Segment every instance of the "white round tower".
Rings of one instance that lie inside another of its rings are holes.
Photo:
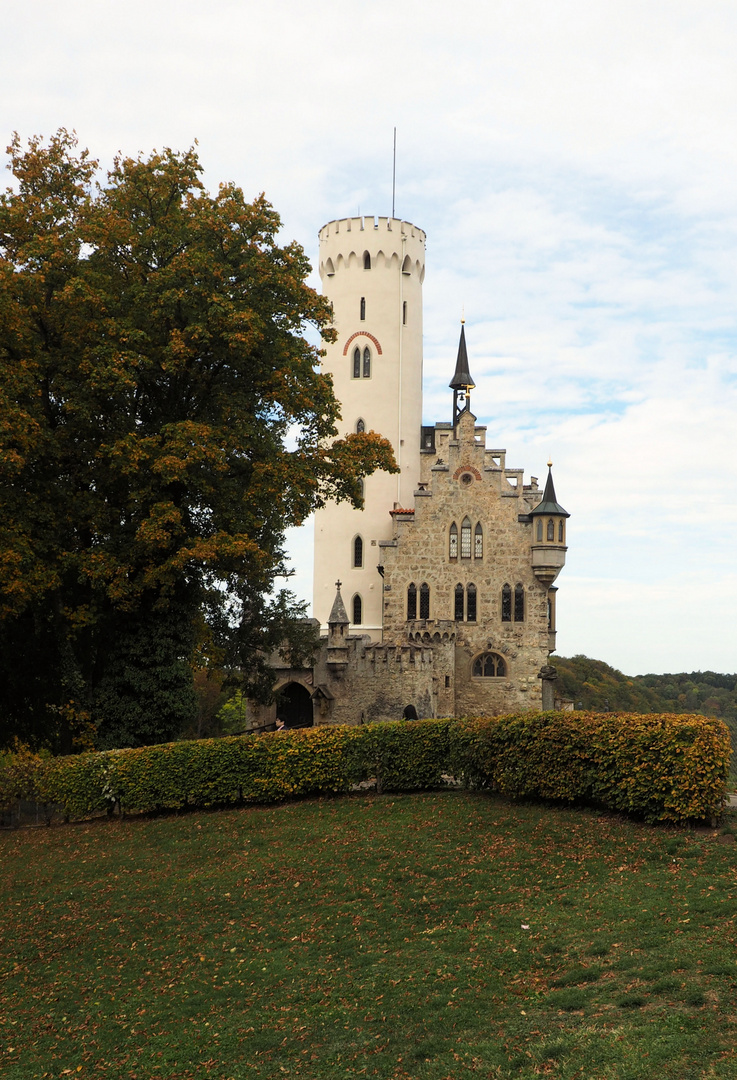
[[[322,369],[332,375],[335,393],[341,405],[340,433],[372,429],[390,440],[400,472],[397,476],[379,472],[365,479],[363,511],[358,511],[345,504],[329,504],[315,514],[313,609],[322,626],[326,626],[335,594],[335,581],[340,578],[351,627],[376,639],[381,636],[384,585],[377,567],[380,561],[379,541],[392,539],[391,510],[413,506],[413,495],[420,478],[420,452],[422,413],[422,286],[425,268],[425,234],[421,229],[397,219],[356,217],[329,222],[319,232],[319,270],[325,295],[332,302],[337,340],[328,346]]]

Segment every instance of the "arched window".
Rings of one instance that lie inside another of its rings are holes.
[[[358,482],[359,491],[361,499],[363,499],[365,494],[365,484],[363,479],[359,479]]]
[[[419,613],[420,619],[426,620],[430,618],[430,591],[428,583],[423,583],[420,587],[420,609]]]
[[[363,541],[360,536],[356,536],[353,542],[353,565],[355,568],[359,568],[363,567]]]
[[[477,617],[477,592],[475,584],[468,584],[467,589],[466,618],[468,622],[475,622]]]
[[[546,536],[548,542],[554,542],[555,538],[555,524],[553,518],[548,519],[547,526],[547,538]]]
[[[510,585],[505,583],[502,590],[502,622],[510,622],[512,618],[512,591]]]
[[[408,253],[403,260],[402,269],[402,273],[406,275],[411,275],[411,259]]]
[[[371,269],[371,258],[370,253],[366,250],[363,255],[363,269],[367,270]]]
[[[454,619],[457,621],[463,621],[464,615],[464,590],[462,584],[458,583],[455,587],[454,594]]]
[[[525,597],[524,588],[521,583],[517,583],[514,592],[514,618],[515,622],[519,622],[524,621],[525,615]]]
[[[480,522],[475,526],[474,541],[474,557],[480,560],[483,556],[483,530]]]
[[[562,519],[559,521],[558,532],[558,543],[564,543],[564,522]]]
[[[458,556],[458,530],[454,521],[451,525],[449,533],[449,558],[455,560]]]
[[[417,589],[415,583],[410,583],[407,590],[407,620],[415,620],[417,616]]]
[[[505,677],[507,673],[506,662],[502,657],[494,653],[486,653],[476,658],[473,664],[472,673],[474,677],[494,678]]]
[[[363,419],[359,419],[356,423],[356,432],[361,433],[365,432],[365,423]]]
[[[538,517],[537,521],[536,530],[536,541],[541,543],[543,536],[543,532],[542,519]]]
[[[363,377],[368,379],[371,375],[371,353],[369,348],[365,346],[363,353]]]
[[[356,347],[353,352],[353,378],[357,379],[361,377],[361,353],[360,348]]]
[[[365,297],[360,297],[360,320],[364,321],[366,317],[366,302]]]
[[[461,528],[461,559],[471,559],[471,523],[468,518],[464,518]]]
[[[362,623],[362,600],[360,594],[355,594],[352,601],[353,615],[353,625],[359,625]]]

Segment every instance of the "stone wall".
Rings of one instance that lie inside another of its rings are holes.
[[[419,620],[407,622],[407,588],[427,583],[430,589],[430,623],[455,626],[454,695],[451,711],[456,715],[505,712],[540,708],[543,700],[538,673],[548,658],[548,588],[537,580],[531,565],[532,524],[527,517],[541,497],[535,480],[525,487],[521,470],[506,467],[505,452],[485,449],[485,428],[476,427],[473,415],[466,411],[459,420],[456,440],[453,430],[444,425],[437,427],[435,451],[424,459],[423,484],[415,496],[413,513],[409,507],[394,513],[395,531],[393,540],[381,546],[384,569],[384,639],[398,641],[421,628]],[[502,589],[505,584],[524,587],[525,609],[523,621],[502,622]],[[505,677],[473,677],[473,660],[490,651],[505,659]],[[455,585],[463,585],[466,604],[469,584],[476,587],[476,621],[455,620]],[[461,558],[461,530],[464,517],[471,521],[471,558]],[[450,558],[449,531],[454,521],[458,530],[458,557]],[[483,530],[483,557],[475,558],[475,527],[479,521]]]

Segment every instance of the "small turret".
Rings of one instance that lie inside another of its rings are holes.
[[[339,579],[336,583],[336,593],[333,605],[328,620],[328,634],[327,663],[335,670],[348,664],[348,653],[347,632],[349,625],[349,620],[341,594],[340,589],[342,583]]]
[[[542,500],[531,512],[533,531],[531,550],[533,571],[540,582],[549,588],[554,582],[565,563],[566,548],[566,519],[571,516],[557,501],[552,475],[552,462],[548,461],[549,470]]]
[[[461,413],[470,409],[470,390],[476,388],[470,374],[465,337],[465,320],[462,320],[456,367],[454,375],[449,385],[454,392],[453,403],[453,426],[455,427]]]

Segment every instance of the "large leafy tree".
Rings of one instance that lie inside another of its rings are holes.
[[[62,130],[48,142],[14,140],[7,153],[15,182],[0,198],[0,712],[6,733],[68,750],[86,729],[100,745],[132,744],[170,737],[193,711],[192,664],[196,654],[217,654],[220,663],[240,665],[253,692],[269,693],[264,658],[295,626],[288,596],[271,594],[275,577],[284,571],[283,533],[328,498],[360,501],[360,479],[377,468],[394,469],[390,445],[372,432],[336,439],[338,408],[329,378],[319,371],[319,351],[304,335],[311,326],[327,341],[332,335],[330,306],[304,282],[310,267],[298,244],[278,245],[279,218],[263,196],[250,204],[234,184],[223,184],[214,196],[204,190],[196,151],[117,159],[106,179],[96,183],[98,165]]]

